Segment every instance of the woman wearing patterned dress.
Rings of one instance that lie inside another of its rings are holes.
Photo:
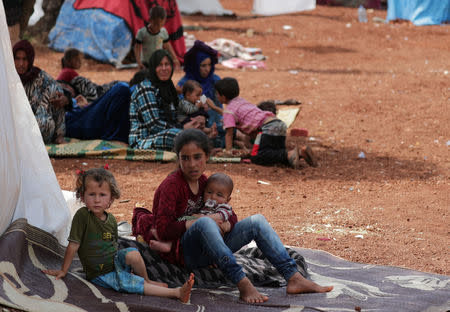
[[[33,66],[35,53],[33,46],[27,40],[21,40],[14,45],[13,51],[15,66],[21,80],[33,112],[35,116],[43,139],[45,144],[54,143],[60,144],[64,143],[65,127],[65,107],[68,107],[69,101],[59,84],[49,75],[44,71],[37,67]]]

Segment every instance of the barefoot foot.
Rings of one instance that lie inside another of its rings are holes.
[[[248,303],[260,303],[268,301],[268,297],[258,292],[258,291],[247,277],[244,277],[243,279],[238,282],[237,286],[240,292],[240,299]]]
[[[192,288],[194,284],[194,275],[195,274],[191,273],[188,280],[186,281],[184,285],[179,288],[180,290],[179,300],[184,303],[186,303],[189,301],[191,293]]]
[[[149,247],[153,250],[158,251],[164,253],[168,253],[171,251],[172,243],[170,242],[163,242],[155,240],[150,240],[149,243]]]
[[[289,279],[286,291],[289,294],[312,293],[322,293],[331,291],[333,288],[333,286],[321,286],[305,278],[299,273],[297,272]]]

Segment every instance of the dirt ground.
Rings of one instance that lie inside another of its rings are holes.
[[[221,0],[222,6],[237,13],[237,18],[193,16],[183,16],[183,25],[198,26],[203,30],[189,30],[196,38],[207,42],[217,38],[229,38],[245,46],[263,48],[267,69],[252,70],[228,69],[220,65],[215,72],[221,77],[232,76],[238,79],[243,97],[255,103],[269,99],[283,100],[295,99],[301,102],[301,112],[292,126],[308,128],[311,137],[303,142],[311,145],[320,162],[319,168],[304,167],[300,170],[278,167],[264,167],[251,164],[208,164],[207,174],[222,171],[232,176],[236,185],[231,204],[241,219],[257,212],[266,216],[285,244],[324,250],[347,260],[372,264],[400,266],[422,271],[450,275],[450,157],[450,73],[449,26],[414,27],[409,23],[374,23],[373,17],[386,18],[386,11],[368,11],[369,22],[361,25],[357,20],[357,9],[321,6],[312,11],[272,17],[256,17],[251,14],[252,0]],[[133,207],[138,201],[151,208],[154,191],[167,174],[177,165],[145,162],[109,161],[111,169],[119,181],[123,194],[121,199],[113,204],[111,210],[118,220],[131,221]],[[76,169],[102,166],[106,161],[95,159],[51,159],[62,189],[73,189]],[[101,84],[115,79],[130,80],[135,70],[117,70],[112,66],[85,59],[80,73]],[[61,54],[42,46],[37,49],[36,64],[55,77],[59,71]],[[174,83],[183,75],[180,70],[174,74]],[[259,179],[271,184],[258,184]],[[357,157],[363,151],[365,158]]]

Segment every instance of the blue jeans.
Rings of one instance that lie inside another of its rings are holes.
[[[207,266],[211,264],[216,264],[222,271],[233,283],[237,284],[245,275],[241,266],[237,263],[233,253],[237,251],[244,246],[254,240],[259,248],[265,256],[287,281],[298,271],[295,261],[291,259],[284,246],[276,233],[267,221],[264,216],[258,214],[249,217],[240,221],[234,226],[233,230],[222,237],[219,228],[214,220],[208,217],[199,218],[183,235],[181,241],[183,249],[185,265],[189,269],[193,269]]]

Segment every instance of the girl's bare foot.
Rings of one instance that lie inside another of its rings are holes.
[[[248,303],[260,303],[264,302],[268,300],[268,297],[258,292],[258,291],[247,277],[245,277],[237,283],[237,286],[239,290],[240,294],[240,299]]]
[[[333,288],[333,286],[321,286],[305,278],[298,272],[289,279],[286,291],[289,294],[312,293],[322,293],[331,291]]]
[[[153,250],[155,250],[164,253],[169,253],[171,250],[172,243],[170,242],[163,242],[155,240],[150,240],[149,243],[149,247]]]
[[[178,297],[181,302],[186,303],[189,301],[191,293],[192,288],[194,284],[194,275],[195,274],[191,273],[188,280],[186,281],[184,285],[179,288],[180,292],[179,297]]]

